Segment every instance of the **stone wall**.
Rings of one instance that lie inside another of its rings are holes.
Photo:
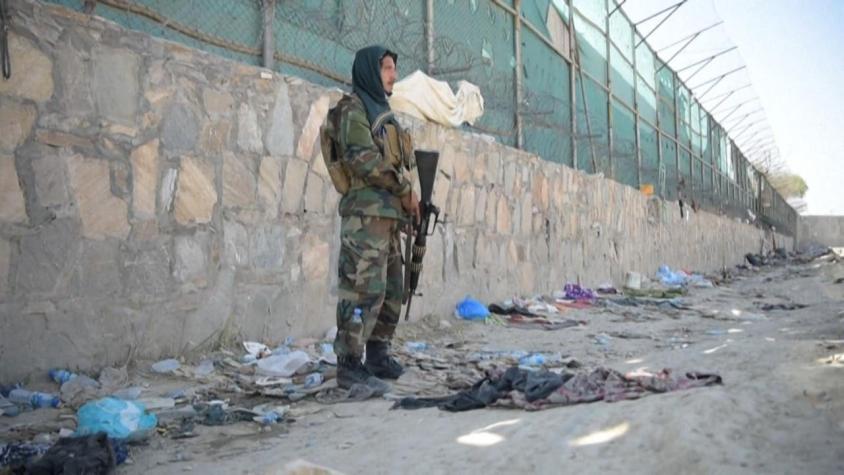
[[[333,324],[339,225],[337,199],[321,160],[317,139],[318,125],[340,93],[122,29],[106,21],[29,0],[13,0],[10,32],[13,78],[0,86],[0,381],[53,366],[91,367],[174,354],[241,337],[278,341],[289,335],[319,334]],[[484,300],[551,290],[576,279],[588,285],[621,280],[626,270],[652,272],[661,263],[704,271],[739,262],[744,252],[756,251],[767,242],[762,230],[730,219],[701,212],[681,221],[677,204],[647,198],[632,188],[548,162],[480,136],[409,120],[418,147],[440,149],[443,157],[433,200],[445,210],[447,222],[431,240],[414,317],[429,313],[450,314],[455,301],[470,293]]]
[[[844,247],[844,216],[826,216],[818,215],[816,216],[800,216],[798,223],[797,246],[803,248],[815,244],[819,244],[834,247]]]

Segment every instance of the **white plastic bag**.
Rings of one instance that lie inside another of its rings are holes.
[[[310,358],[307,353],[299,350],[284,354],[279,354],[271,356],[258,360],[257,364],[257,368],[258,373],[270,376],[289,377],[295,374],[297,370],[309,362]]]

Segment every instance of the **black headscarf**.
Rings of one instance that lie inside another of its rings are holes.
[[[363,102],[370,125],[375,124],[377,119],[384,114],[390,112],[389,102],[381,80],[381,60],[386,56],[390,56],[397,64],[397,54],[379,45],[373,45],[357,51],[354,61],[352,74],[353,86],[353,91]]]

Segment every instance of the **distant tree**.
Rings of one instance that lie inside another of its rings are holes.
[[[769,180],[772,186],[785,198],[803,198],[808,190],[808,186],[803,178],[797,174],[789,173],[777,173],[769,176]]]

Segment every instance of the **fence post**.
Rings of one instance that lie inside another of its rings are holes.
[[[515,65],[515,114],[516,136],[516,148],[523,149],[523,126],[521,113],[521,109],[523,101],[523,92],[522,88],[523,78],[523,73],[521,39],[521,23],[520,14],[521,0],[514,0],[513,6],[515,11],[514,20]]]
[[[631,63],[633,67],[633,92],[634,124],[636,155],[636,167],[637,189],[641,190],[642,180],[643,175],[642,170],[642,152],[640,132],[641,119],[640,112],[639,96],[638,92],[639,88],[640,77],[638,70],[636,39],[635,30],[630,35],[633,46]],[[657,126],[657,133],[659,133],[658,128]]]
[[[609,14],[605,18],[605,26],[606,32],[604,36],[606,47],[605,51],[606,55],[606,71],[605,78],[607,93],[607,101],[606,105],[607,115],[607,140],[608,148],[607,152],[608,168],[607,177],[616,181],[620,182],[615,172],[614,148],[613,127],[614,120],[612,102],[613,104],[612,75],[611,53],[612,45],[610,34],[610,25]],[[634,126],[637,139],[635,146],[639,149],[638,138],[638,124],[634,117]],[[607,8],[608,3],[604,2],[605,8]],[[634,67],[634,75],[636,73]]]
[[[675,147],[675,167],[678,187],[680,178],[684,178],[684,192],[685,190],[685,178],[681,171],[680,162],[681,147],[680,134],[680,128],[678,116],[679,112],[678,107],[679,102],[678,95],[678,79],[673,70],[670,70],[672,79],[673,118],[675,131],[673,135]]]
[[[426,0],[426,33],[427,55],[427,74],[432,76],[435,62],[434,45],[434,0]]]
[[[577,87],[576,72],[580,66],[576,43],[576,33],[574,27],[574,10],[572,4],[572,0],[568,0],[567,3],[569,7],[569,53],[571,60],[569,74],[571,131],[571,141],[572,167],[578,170],[577,147]]]
[[[274,69],[274,55],[275,51],[274,32],[274,21],[276,0],[262,0],[262,10],[263,20],[262,25],[263,41],[262,58],[264,67],[268,69]]]

